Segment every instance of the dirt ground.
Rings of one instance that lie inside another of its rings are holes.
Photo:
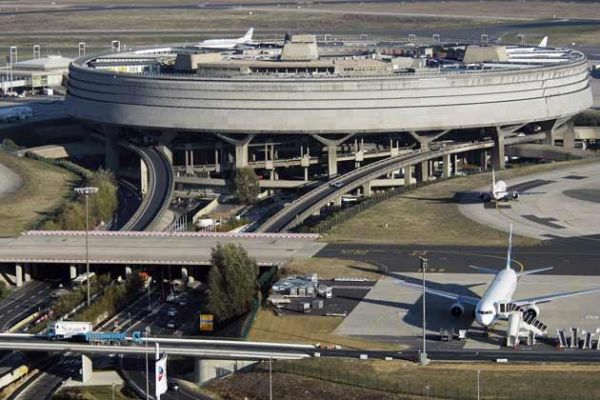
[[[470,220],[461,214],[454,199],[456,193],[472,191],[490,184],[491,180],[491,172],[467,177],[461,177],[429,185],[402,195],[394,197],[360,213],[348,221],[337,226],[328,234],[323,237],[326,242],[348,242],[435,245],[479,245],[502,246],[506,245],[506,234]],[[586,160],[534,165],[504,170],[496,173],[497,179],[507,179],[545,171],[571,164],[591,161]],[[515,243],[522,246],[539,244],[539,240],[517,236]]]

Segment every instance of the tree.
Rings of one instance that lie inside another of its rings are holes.
[[[252,168],[244,167],[236,170],[233,184],[234,186],[234,193],[239,202],[246,204],[251,204],[255,202],[260,192],[259,181],[258,177]]]
[[[103,221],[107,223],[111,220],[118,206],[117,187],[114,177],[110,171],[100,169],[92,174],[85,184],[88,186],[93,186],[98,188],[98,193],[90,197],[90,214],[96,222]]]
[[[257,293],[257,285],[258,267],[256,261],[248,255],[244,248],[239,245],[230,243],[225,245],[219,244],[212,249],[211,258],[212,267],[208,277],[209,295],[207,308],[210,313],[214,314],[217,320],[227,320],[244,314],[248,312]]]

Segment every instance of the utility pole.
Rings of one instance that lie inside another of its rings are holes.
[[[477,373],[477,400],[480,400],[480,372],[481,372],[478,368]]]
[[[272,355],[271,353],[269,360],[269,399],[271,400],[273,399],[273,395],[272,376]]]
[[[419,354],[419,361],[422,367],[428,365],[430,360],[428,359],[426,349],[426,283],[425,274],[427,266],[428,261],[426,257],[421,256],[420,258],[422,274],[422,303],[423,307],[422,312],[422,348]]]
[[[88,204],[89,196],[98,192],[98,187],[81,187],[73,189],[77,194],[81,194],[85,196],[85,246],[86,268],[86,275],[87,297],[87,306],[90,306],[91,300],[90,284],[89,257],[89,242],[88,238],[89,224],[89,208]]]

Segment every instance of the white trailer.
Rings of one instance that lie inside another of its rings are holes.
[[[68,339],[74,336],[85,334],[93,331],[93,325],[89,322],[65,321],[53,321],[48,324],[47,336],[51,339],[54,340]]]

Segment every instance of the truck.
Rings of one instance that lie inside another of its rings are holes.
[[[54,340],[59,340],[70,339],[76,336],[83,335],[89,332],[93,332],[93,325],[89,322],[65,321],[51,321],[48,325],[47,333],[46,334],[49,339]]]
[[[96,332],[93,331],[73,336],[72,340],[90,343],[97,343],[116,344],[121,343],[126,341],[127,336],[125,332]]]

